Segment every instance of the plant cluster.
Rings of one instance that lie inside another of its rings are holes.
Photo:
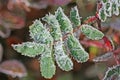
[[[35,41],[31,42],[26,42],[21,44],[13,45],[12,45],[15,50],[23,55],[30,57],[34,57],[38,56],[39,57],[38,59],[40,63],[40,68],[42,76],[43,76],[46,78],[52,78],[55,73],[56,70],[55,61],[60,68],[61,69],[65,71],[69,71],[73,69],[73,65],[72,61],[70,57],[73,57],[76,61],[81,63],[85,62],[89,59],[89,55],[82,46],[78,39],[75,37],[74,32],[77,32],[78,30],[82,31],[80,32],[85,35],[88,39],[95,40],[99,40],[103,39],[104,43],[108,50],[108,51],[115,52],[114,49],[114,47],[110,39],[108,38],[102,33],[101,28],[101,21],[105,21],[107,17],[113,16],[111,15],[113,14],[117,15],[119,14],[119,10],[120,0],[100,0],[102,1],[98,1],[98,5],[97,6],[98,8],[96,13],[95,16],[88,17],[87,19],[82,22],[79,14],[78,11],[77,7],[72,8],[70,12],[70,19],[68,18],[61,7],[59,7],[55,13],[55,15],[48,13],[44,18],[43,16],[42,21],[44,21],[48,24],[42,25],[44,24],[40,21],[42,20],[35,20],[31,26],[29,27],[30,37]],[[113,78],[114,75],[119,75],[119,70],[120,66],[118,65],[115,67],[109,69],[111,70],[108,70],[105,77],[104,76],[104,80],[108,80]],[[94,26],[91,24],[94,24],[96,21],[98,29]],[[99,62],[99,60],[102,58],[97,58]]]

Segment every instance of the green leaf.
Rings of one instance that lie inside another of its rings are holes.
[[[86,24],[84,24],[83,26],[82,24],[81,30],[85,36],[86,35],[89,39],[95,40],[99,40],[103,38],[104,34],[102,32],[91,26]]]
[[[55,13],[55,15],[58,21],[61,26],[60,25],[61,30],[65,33],[72,33],[73,31],[72,25],[69,19],[64,13],[61,7],[59,7]]]
[[[67,41],[67,45],[71,53],[71,54],[76,61],[77,59],[77,62],[82,62],[80,63],[86,62],[89,58],[89,57],[88,53],[84,50],[82,46],[79,42],[73,35],[69,35]]]
[[[102,0],[103,3],[105,3],[109,0]]]
[[[30,35],[34,40],[34,41],[38,43],[48,44],[54,41],[53,40],[53,39],[49,32],[48,30],[47,32],[47,30],[43,25],[40,20],[35,20],[33,24],[29,27],[30,31],[29,29]]]
[[[46,45],[36,43],[34,42],[25,42],[25,43],[14,45],[11,46],[18,52],[25,56],[32,57],[34,57],[43,53],[45,46]]]
[[[58,41],[54,43],[54,51],[55,59],[59,67],[63,70],[68,71],[72,69],[73,68],[73,64],[71,60],[68,56],[67,53],[66,55],[64,50],[63,50],[62,35],[60,28],[60,26],[55,16],[51,14],[47,15],[42,19],[45,21],[50,25],[52,29],[51,34],[53,36],[54,40]]]
[[[40,68],[42,76],[48,79],[52,78],[55,73],[56,68],[51,54],[51,49],[50,48],[46,48],[44,53],[41,55],[40,60]]]
[[[105,3],[105,12],[106,16],[111,17],[112,15],[112,3],[109,1]]]
[[[65,54],[65,51],[63,49],[63,43],[59,41],[55,43],[54,48],[55,52],[54,50],[55,54],[53,55],[55,55],[55,59],[58,65],[62,70],[69,71],[73,69],[73,64],[71,60],[68,56],[69,55]]]
[[[51,27],[51,31],[50,32],[55,41],[57,41],[61,39],[62,39],[62,35],[59,23],[58,22],[58,21],[54,15],[50,14],[48,15],[44,16],[46,17],[41,18],[48,23]]]
[[[106,16],[104,7],[100,9],[98,14],[99,18],[102,22],[106,22],[105,21],[107,18],[107,16]]]
[[[70,12],[70,18],[74,25],[74,27],[80,26],[81,24],[81,22],[79,14],[77,7],[77,6],[73,8],[72,8]]]
[[[116,0],[117,6],[120,7],[120,0]]]
[[[119,75],[120,77],[120,65],[116,65],[118,66],[115,66],[111,68],[109,68],[105,75],[104,79],[102,80],[119,80],[120,79]]]
[[[119,14],[119,9],[117,4],[116,3],[112,3],[112,13],[116,15],[117,17]]]

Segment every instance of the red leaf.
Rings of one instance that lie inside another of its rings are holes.
[[[107,51],[111,51],[115,48],[114,47],[109,39],[105,36],[103,37],[104,43],[105,48],[106,46]]]

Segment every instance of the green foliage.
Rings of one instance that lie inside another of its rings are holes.
[[[106,16],[105,11],[102,7],[99,11],[99,17],[102,22],[104,22],[107,18],[107,14]]]
[[[45,17],[41,18],[48,23],[51,27],[51,31],[50,32],[55,41],[62,39],[62,36],[60,26],[58,22],[59,21],[57,21],[55,16],[51,14],[48,14],[50,15],[46,15]]]
[[[113,14],[118,16],[119,14],[119,9],[117,3],[114,2],[112,5],[112,12]]]
[[[18,52],[23,54],[21,55],[32,57],[34,57],[43,53],[44,49],[44,46],[46,45],[42,44],[38,44],[34,42],[25,42],[25,43],[14,45],[11,46]]]
[[[108,0],[103,0],[103,3],[106,3],[107,1]]]
[[[118,16],[119,14],[120,0],[101,0],[102,7],[100,8],[99,13],[99,18],[100,18],[102,22],[106,22],[104,21],[108,18],[106,17],[112,17],[110,16],[114,15]]]
[[[79,14],[77,7],[77,6],[73,8],[72,8],[70,12],[70,18],[74,25],[72,26],[76,27],[81,25],[81,22]]]
[[[41,55],[40,60],[40,68],[42,76],[44,76],[44,77],[49,79],[52,78],[55,73],[56,67],[55,66],[51,52],[51,49],[50,48],[46,48],[44,53]]]
[[[73,31],[72,25],[70,21],[66,15],[64,13],[61,7],[59,7],[55,13],[56,17],[58,21],[61,26],[60,26],[62,31],[65,33],[72,33]]]
[[[70,33],[67,40],[67,45],[71,53],[75,60],[77,60],[79,62],[86,62],[87,61],[89,57],[88,53],[84,51],[84,50],[77,39],[75,38],[72,31],[73,31],[73,28],[71,27],[72,25],[70,21],[65,14],[64,14],[62,9],[60,8],[59,7],[56,13],[56,16],[58,21],[60,24],[61,25],[65,23],[66,22],[68,22],[68,24],[64,25],[64,28],[61,28],[61,30],[66,31],[66,29],[70,29],[66,32]]]
[[[56,44],[54,46],[55,52],[54,50],[55,54],[55,59],[58,65],[62,70],[69,71],[72,69],[73,69],[73,64],[71,60],[68,56],[69,55],[65,54],[65,52],[63,48],[63,43],[61,42],[56,42]]]
[[[68,71],[72,69],[73,68],[73,64],[71,60],[68,56],[69,55],[65,54],[65,50],[64,52],[63,47],[64,46],[62,40],[62,36],[60,26],[55,16],[51,14],[47,15],[42,19],[45,21],[50,25],[52,30],[51,31],[51,35],[52,35],[54,40],[57,41],[59,41],[55,43],[54,46],[54,51],[55,59],[59,67],[63,70]]]
[[[39,59],[38,59],[40,63],[40,69],[42,76],[49,79],[52,78],[55,73],[56,67],[54,62],[55,60],[57,64],[62,70],[66,71],[69,71],[73,69],[73,65],[72,61],[69,57],[69,55],[67,52],[68,50],[69,49],[70,53],[74,59],[81,63],[85,62],[89,59],[89,55],[88,54],[84,49],[77,38],[73,35],[73,28],[77,26],[81,26],[81,22],[77,8],[78,7],[74,7],[71,11],[70,13],[71,21],[69,19],[64,13],[62,9],[62,8],[59,7],[55,13],[55,15],[49,14],[42,18],[42,20],[46,22],[49,27],[47,28],[42,24],[40,20],[35,20],[33,24],[29,27],[30,37],[35,41],[31,42],[28,42],[16,45],[13,45],[13,48],[18,52],[22,53],[22,55],[25,55],[30,57],[34,57],[38,55]],[[87,37],[94,40],[98,40],[102,38],[104,36],[102,32],[101,32],[89,25],[82,25],[81,30]],[[68,36],[66,38],[66,41],[63,41],[64,36]],[[73,26],[72,24],[73,22]],[[68,45],[65,45],[66,44]]]
[[[79,42],[73,35],[69,35],[67,41],[67,45],[70,50],[71,54],[76,61],[77,59],[77,62],[81,62],[81,63],[85,62],[89,59],[89,55],[88,54],[83,48]]]
[[[111,13],[112,6],[111,8],[112,4],[109,0],[108,2],[106,2],[105,6],[106,4],[105,8],[106,16],[111,17],[112,15],[112,11]]]
[[[91,26],[86,24],[87,25],[82,25],[81,30],[84,34],[85,35],[90,39],[94,40],[98,40],[103,38],[104,34],[95,28]]]
[[[31,38],[33,38],[34,41],[38,43],[49,44],[54,41],[53,40],[53,39],[49,32],[48,30],[47,32],[47,28],[46,30],[45,25],[44,27],[40,20],[35,20],[33,24],[29,27],[29,30]]]
[[[116,65],[118,66],[115,66],[111,68],[109,68],[105,75],[104,79],[102,80],[119,80],[120,79],[119,75],[120,77],[120,65]]]

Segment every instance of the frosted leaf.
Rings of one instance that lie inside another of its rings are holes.
[[[77,6],[73,8],[72,8],[70,12],[70,18],[74,25],[74,27],[80,26],[81,24],[81,22],[79,14],[77,7]]]
[[[118,66],[114,66],[108,69],[103,79],[104,80],[119,80],[120,78],[120,65],[116,65]]]
[[[112,15],[112,4],[109,0],[108,2],[106,2],[104,6],[105,6],[105,12],[106,16],[111,17]]]
[[[103,3],[105,3],[109,0],[102,0]]]
[[[68,56],[67,53],[66,55],[64,49],[63,51],[63,46],[62,42],[59,41],[55,43],[57,44],[54,45],[54,50],[55,54],[53,55],[55,55],[55,59],[58,65],[62,70],[69,71],[72,69],[73,69],[73,64],[71,60]]]
[[[60,26],[58,22],[59,21],[57,21],[55,16],[51,14],[47,15],[42,19],[45,21],[51,26],[52,30],[51,31],[51,35],[53,36],[54,40],[60,40],[54,44],[54,51],[55,59],[59,67],[63,70],[68,71],[72,69],[73,68],[73,64],[71,60],[68,56],[67,53],[66,55],[63,49],[62,36],[62,34],[60,28]]]
[[[105,13],[105,9],[103,8],[102,7],[99,11],[98,15],[100,20],[103,22],[106,22],[104,21],[108,18],[107,17]]]
[[[15,50],[25,56],[32,57],[34,57],[38,55],[43,53],[44,49],[45,46],[43,44],[39,44],[34,42],[25,42],[25,43],[13,45],[12,46]]]
[[[47,30],[43,25],[40,20],[35,20],[33,24],[29,27],[30,31],[29,29],[30,35],[34,40],[36,42],[47,44],[51,43],[52,41],[53,43],[53,39],[49,32],[48,30],[47,32]]]
[[[72,25],[69,19],[64,13],[61,7],[59,7],[55,13],[55,15],[60,25],[61,30],[65,33],[72,33],[73,30]]]
[[[81,62],[81,63],[85,62],[89,59],[89,55],[88,54],[84,49],[77,39],[72,35],[69,35],[67,41],[67,45],[71,53],[71,54],[76,61],[77,59],[77,62]]]
[[[106,53],[93,59],[94,62],[99,62],[106,61],[113,57],[113,53],[111,52],[107,52],[109,53]]]
[[[117,4],[115,3],[113,3],[112,6],[112,13],[118,16],[119,14],[119,9]]]
[[[51,14],[48,14],[50,15],[46,15],[45,17],[41,18],[48,23],[51,27],[51,31],[50,32],[52,36],[54,39],[55,40],[57,41],[58,40],[62,39],[62,35],[61,31],[60,26],[55,16]]]
[[[40,60],[40,65],[41,75],[44,77],[49,79],[52,78],[55,73],[56,68],[52,57],[51,50],[52,49],[46,48],[44,53],[41,55]]]
[[[120,7],[120,0],[116,0],[117,6]]]
[[[104,34],[102,32],[91,26],[86,24],[84,24],[83,26],[82,24],[81,30],[84,34],[85,35],[90,39],[94,40],[98,40],[103,38]]]

